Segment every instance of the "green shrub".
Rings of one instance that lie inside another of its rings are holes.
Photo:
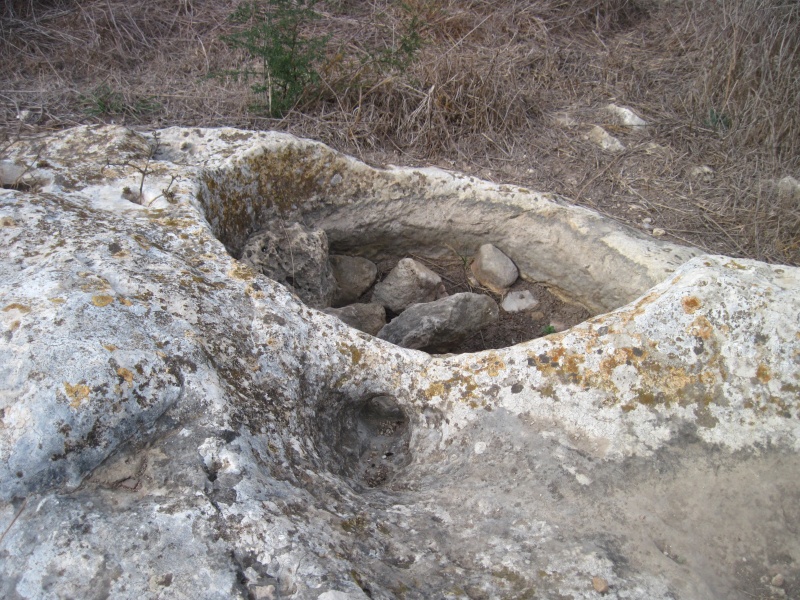
[[[226,71],[222,74],[249,82],[253,81],[250,88],[263,100],[252,107],[275,117],[280,117],[294,107],[301,97],[319,78],[316,67],[323,59],[328,37],[306,37],[302,30],[304,25],[319,15],[312,9],[318,0],[267,0],[243,2],[229,18],[233,22],[246,27],[242,30],[221,37],[230,47],[243,50],[247,57],[247,63],[238,69]]]

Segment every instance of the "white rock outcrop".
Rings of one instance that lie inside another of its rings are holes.
[[[800,269],[712,255],[651,238],[549,195],[426,169],[375,170],[316,143],[277,133],[173,128],[146,136],[115,127],[82,127],[10,146],[3,161],[27,169],[30,185],[0,192],[0,596],[10,598],[322,598],[591,597],[600,579],[619,598],[743,598],[763,594],[777,571],[787,596],[797,596],[800,447]],[[239,261],[246,238],[278,217],[323,229],[338,253],[356,246],[378,256],[385,252],[435,253],[444,238],[467,257],[489,238],[501,239],[526,280],[540,281],[592,309],[597,316],[569,330],[501,350],[436,358],[373,338],[303,304],[289,291]],[[144,195],[134,204],[122,196],[141,185]]]

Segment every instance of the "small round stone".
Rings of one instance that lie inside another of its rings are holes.
[[[606,594],[609,590],[609,585],[607,581],[603,578],[595,575],[592,579],[592,585],[594,590],[598,593],[602,594]]]
[[[785,584],[785,580],[784,576],[780,573],[777,573],[771,580],[771,585],[777,587],[781,587]]]

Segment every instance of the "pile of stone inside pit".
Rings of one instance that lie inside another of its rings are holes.
[[[335,316],[352,327],[400,346],[436,353],[457,352],[509,345],[563,329],[587,317],[588,313],[578,311],[570,323],[556,320],[551,323],[542,311],[534,311],[541,303],[529,289],[515,289],[525,286],[513,261],[494,245],[483,244],[469,262],[465,259],[461,266],[466,285],[454,286],[453,278],[442,277],[420,261],[407,257],[397,261],[382,280],[378,281],[380,268],[371,260],[358,256],[330,254],[327,237],[323,230],[310,228],[300,223],[282,223],[277,227],[258,231],[249,237],[243,250],[241,260],[258,271],[291,289],[308,305]],[[510,322],[515,320],[516,334],[511,336],[488,332],[491,341],[480,344],[464,344],[482,333],[501,329],[501,321]],[[537,329],[534,321],[549,323]],[[501,298],[500,307],[492,295]]]

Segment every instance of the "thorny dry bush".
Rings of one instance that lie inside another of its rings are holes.
[[[431,164],[557,193],[641,229],[663,228],[671,238],[716,252],[800,265],[800,208],[797,197],[777,193],[776,179],[800,175],[800,3],[777,0],[389,0],[327,0],[315,5],[321,17],[306,24],[308,36],[329,36],[319,80],[281,120],[249,111],[254,99],[247,83],[208,75],[238,68],[247,58],[224,44],[221,38],[236,27],[226,19],[238,5],[234,0],[13,0],[6,3],[0,18],[0,125],[6,138],[82,123],[112,121],[142,128],[179,125],[280,129],[321,140],[376,164]],[[651,124],[644,133],[620,127],[602,108],[611,101],[633,108]],[[593,124],[603,125],[628,147],[617,155],[600,150],[586,136]],[[698,166],[709,166],[714,173],[697,179],[690,174]],[[401,50],[412,35],[419,38],[404,60]]]

